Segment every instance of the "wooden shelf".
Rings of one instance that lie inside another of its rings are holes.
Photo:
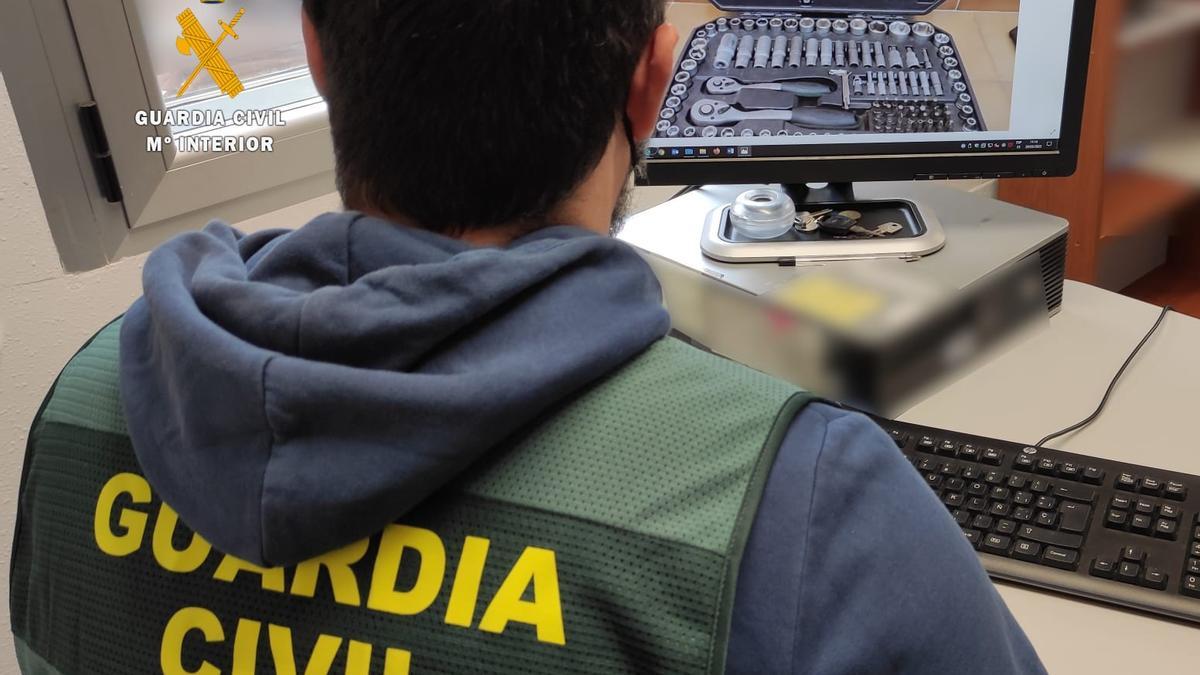
[[[1179,313],[1200,318],[1200,273],[1175,264],[1168,264],[1153,271],[1124,290],[1121,294],[1158,306],[1172,305]]]
[[[1164,40],[1168,40],[1200,28],[1200,3],[1190,2],[1165,2],[1146,15],[1135,18],[1122,27],[1118,42],[1120,49],[1136,49]]]
[[[1191,185],[1168,178],[1133,170],[1126,169],[1111,172],[1105,179],[1102,197],[1100,239],[1133,235],[1145,232],[1151,227],[1158,225],[1200,197],[1200,191]]]
[[[1182,183],[1188,183],[1200,190],[1200,124],[1200,120],[1188,120],[1162,133],[1160,139],[1147,145],[1139,151],[1132,162],[1132,167],[1143,173],[1167,177]]]

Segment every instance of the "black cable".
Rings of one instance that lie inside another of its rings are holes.
[[[698,185],[690,185],[685,187],[673,195],[668,201],[671,201],[678,198],[683,196],[691,192],[701,189],[704,186]]]
[[[1169,313],[1173,311],[1173,307],[1169,306],[1164,307],[1157,321],[1129,356],[1111,382],[1098,407],[1092,415],[1078,423],[1060,431],[1047,436],[1037,443],[1036,447],[1043,448],[1045,444],[1055,439],[1082,429],[1090,425],[1101,415],[1117,385],[1128,368],[1143,348],[1159,329]]]

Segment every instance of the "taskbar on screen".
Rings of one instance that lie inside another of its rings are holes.
[[[976,142],[954,141],[938,143],[922,143],[918,146],[908,145],[890,145],[826,146],[810,144],[742,144],[755,140],[751,138],[727,138],[719,146],[714,139],[705,139],[696,145],[647,147],[644,153],[649,160],[690,160],[744,158],[810,158],[816,155],[830,156],[839,155],[887,156],[922,155],[957,155],[965,153],[1009,154],[1014,153],[1051,153],[1059,151],[1059,142],[1055,140],[995,140]]]

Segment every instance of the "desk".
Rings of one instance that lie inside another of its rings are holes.
[[[910,409],[901,420],[1008,440],[1033,442],[1092,413],[1114,374],[1156,319],[1161,309],[1087,285],[1067,281],[1063,310],[1045,329],[1010,347]],[[1062,450],[1200,475],[1200,409],[1200,321],[1173,313],[1126,373],[1103,414],[1090,428],[1048,444]],[[1200,625],[1189,625],[1119,610],[1108,606],[1000,582],[997,588],[1037,649],[1050,673],[1200,673]]]
[[[1091,414],[1114,374],[1155,321],[1161,309],[1087,285],[1067,281],[1063,310],[1045,326],[993,353],[900,416],[905,421],[1020,442],[1034,442]],[[1200,321],[1173,313],[1126,373],[1103,414],[1090,428],[1049,444],[1063,450],[1200,475]],[[1001,594],[1029,636],[1051,673],[1167,674],[1200,672],[1200,625],[1190,625],[1006,583],[997,584]],[[679,188],[638,188],[632,197],[635,210],[644,210],[667,200]]]

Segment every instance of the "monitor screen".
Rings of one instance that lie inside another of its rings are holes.
[[[792,0],[769,12],[760,2],[756,11],[728,14],[688,33],[654,133],[645,149],[647,183],[775,182],[810,180],[881,180],[979,176],[1062,175],[1074,171],[1095,0],[998,0],[986,3],[886,0],[855,5],[878,4],[881,12],[839,13],[834,2],[817,0],[801,8]]]

